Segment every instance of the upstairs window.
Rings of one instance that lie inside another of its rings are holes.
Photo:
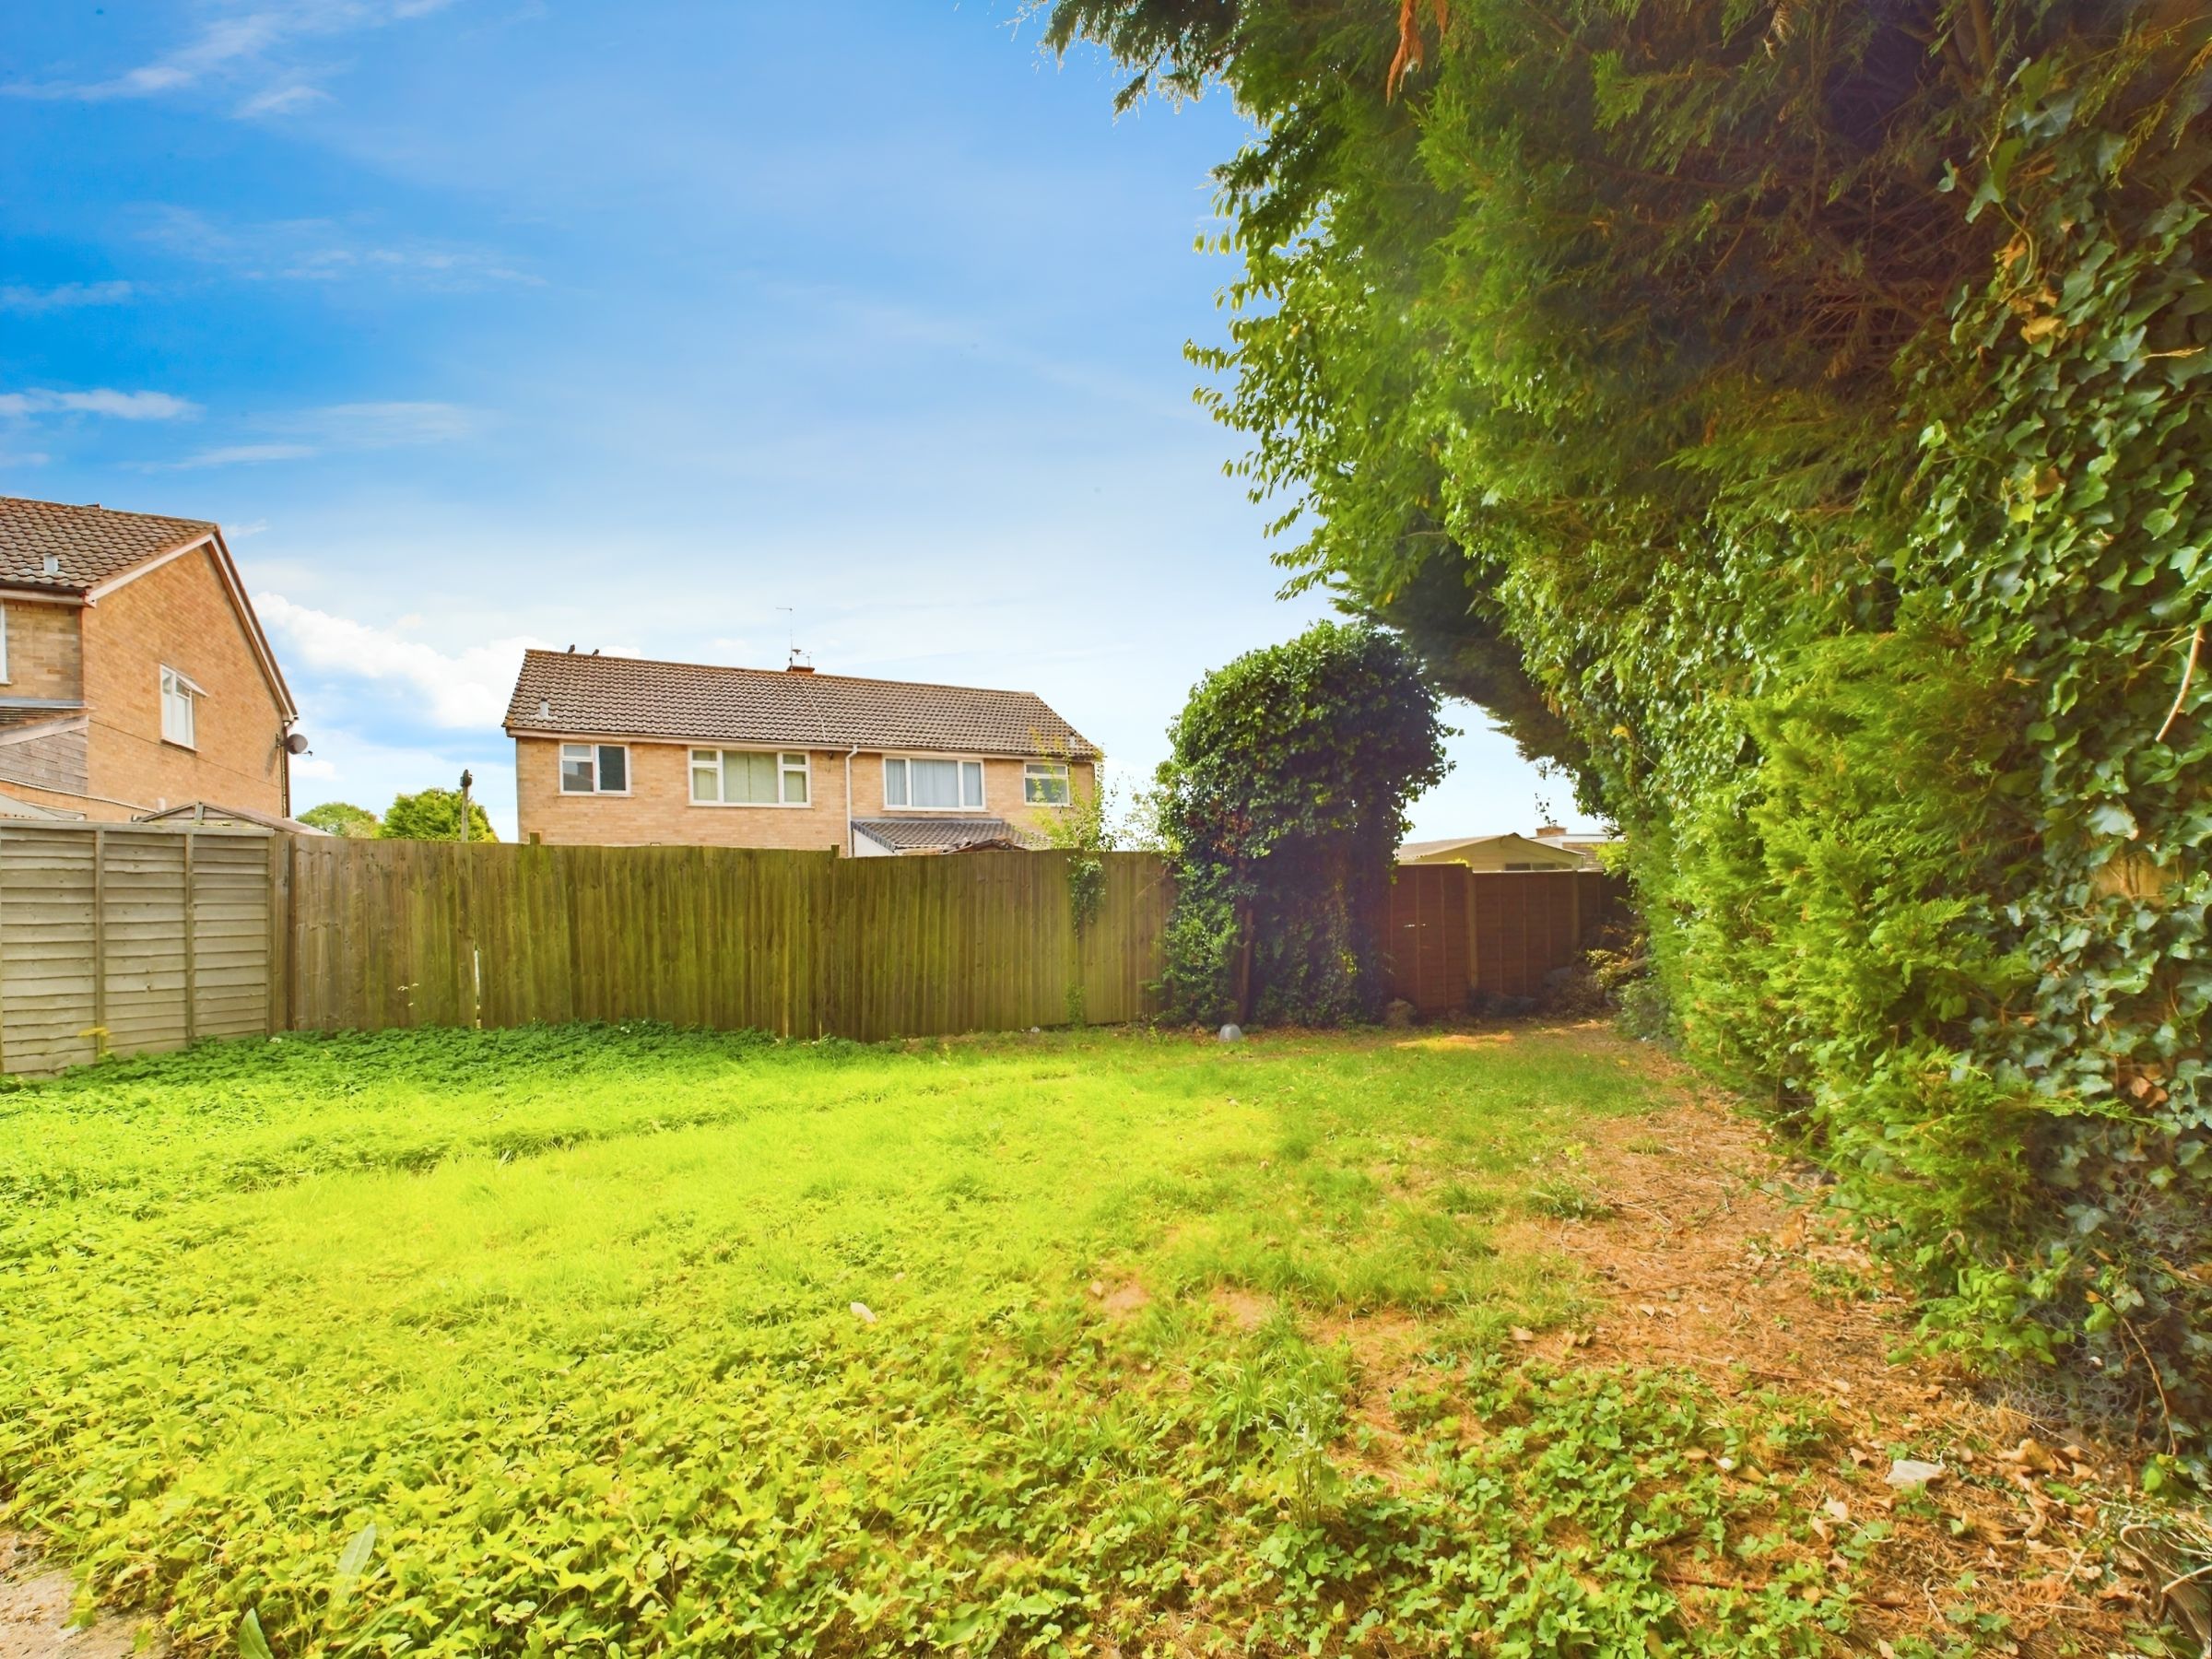
[[[805,752],[760,752],[693,748],[690,755],[691,801],[697,805],[773,806],[806,806],[810,800],[808,757]]]
[[[561,746],[560,791],[565,794],[622,794],[628,793],[628,751],[625,746],[568,743]]]
[[[173,669],[164,666],[159,669],[159,690],[161,715],[161,735],[164,741],[186,747],[195,747],[195,703],[200,690],[192,681]]]
[[[1067,806],[1071,800],[1070,770],[1065,763],[1025,763],[1024,773],[1024,804],[1034,806]]]
[[[976,810],[983,806],[983,770],[981,761],[888,757],[885,761],[884,800],[887,807],[925,810]]]

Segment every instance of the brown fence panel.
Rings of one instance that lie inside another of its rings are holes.
[[[994,852],[921,858],[840,859],[830,853],[678,847],[606,848],[300,840],[289,866],[291,1022],[300,1030],[635,1018],[865,1040],[1138,1018],[1152,1011],[1171,891],[1162,862],[1152,854],[1107,854],[1101,902],[1079,936],[1074,924],[1066,853]]]
[[[1471,873],[1464,865],[1449,864],[1430,865],[1406,865],[1397,867],[1387,911],[1384,955],[1393,995],[1427,1014],[1456,1009],[1466,1004],[1471,979],[1469,957]]]
[[[1428,1014],[1459,1008],[1473,996],[1535,998],[1544,995],[1556,971],[1574,965],[1625,910],[1625,892],[1618,877],[1594,871],[1476,871],[1457,865],[1399,865],[1392,892],[1384,948],[1392,994]]]

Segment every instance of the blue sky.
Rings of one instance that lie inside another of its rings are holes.
[[[12,18],[0,65],[0,491],[219,520],[301,700],[314,751],[295,772],[295,805],[344,797],[371,806],[470,767],[502,833],[512,833],[512,752],[497,724],[525,642],[777,667],[794,637],[822,670],[1034,688],[1124,764],[1148,772],[1192,681],[1240,651],[1294,634],[1324,607],[1278,599],[1260,510],[1220,470],[1239,443],[1194,407],[1183,341],[1214,336],[1229,264],[1192,246],[1211,221],[1208,172],[1242,134],[1225,98],[1112,118],[1111,65],[1042,59],[1010,0],[888,0],[832,6],[540,0],[233,0],[97,6],[57,0]],[[1453,778],[1417,807],[1417,834],[1529,829],[1538,795],[1570,810],[1567,786],[1539,779],[1464,706]]]

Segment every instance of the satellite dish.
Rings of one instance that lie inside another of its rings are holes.
[[[283,738],[283,747],[288,754],[296,756],[309,752],[309,740],[304,733],[295,731],[288,734]]]

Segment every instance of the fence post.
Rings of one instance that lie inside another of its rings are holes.
[[[269,1035],[290,1029],[293,1011],[291,976],[298,949],[293,905],[296,841],[289,833],[272,836],[269,848],[266,921],[268,938],[265,1023]]]
[[[106,830],[95,829],[94,835],[92,893],[93,972],[93,1029],[94,1058],[98,1059],[105,1045],[106,1003],[105,898],[104,891]]]
[[[195,832],[188,830],[182,835],[182,874],[183,885],[182,928],[184,1007],[183,1014],[183,1036],[188,1046],[196,1040],[197,1000],[196,986],[196,911]]]

